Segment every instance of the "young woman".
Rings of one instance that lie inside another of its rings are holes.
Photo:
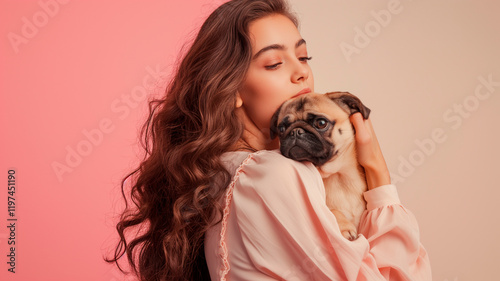
[[[430,267],[427,255],[419,240],[418,226],[411,213],[400,204],[395,187],[391,184],[388,170],[370,122],[356,113],[351,118],[356,130],[358,159],[365,169],[369,191],[364,194],[368,205],[361,221],[358,240],[350,241],[342,236],[334,216],[326,206],[322,181],[318,171],[311,164],[297,162],[281,156],[276,150],[279,144],[269,138],[270,117],[283,101],[315,89],[305,41],[298,32],[296,19],[288,10],[283,0],[233,0],[222,5],[212,13],[203,25],[168,87],[164,99],[151,102],[149,118],[143,129],[146,158],[132,174],[133,186],[130,192],[135,207],[124,212],[117,228],[121,240],[110,262],[116,262],[125,252],[132,267],[141,280],[309,280],[431,280]],[[138,226],[145,228],[129,242],[124,231]]]

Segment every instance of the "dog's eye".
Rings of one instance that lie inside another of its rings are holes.
[[[313,125],[314,125],[315,128],[320,129],[325,129],[328,125],[328,121],[326,119],[322,118],[319,118],[315,120]]]
[[[278,126],[278,129],[280,133],[284,133],[285,131],[285,127],[283,125],[279,125],[281,126]]]

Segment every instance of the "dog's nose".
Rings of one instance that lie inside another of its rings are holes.
[[[290,135],[293,137],[298,137],[303,134],[304,134],[305,131],[301,128],[297,128],[293,129],[290,133]]]

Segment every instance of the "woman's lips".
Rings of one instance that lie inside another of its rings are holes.
[[[311,92],[311,89],[309,88],[305,88],[292,97],[293,98],[297,97],[301,95],[306,94]]]

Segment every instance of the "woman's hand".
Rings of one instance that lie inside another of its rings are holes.
[[[354,125],[356,132],[355,137],[357,148],[357,155],[359,163],[364,167],[365,171],[368,188],[370,190],[377,187],[391,183],[389,170],[388,169],[377,139],[371,123],[370,119],[364,120],[360,113],[356,113],[350,116],[350,122]]]

